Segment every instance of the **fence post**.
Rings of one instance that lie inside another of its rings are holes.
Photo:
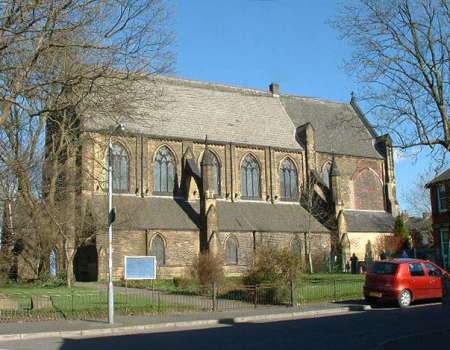
[[[215,311],[217,310],[217,282],[214,281],[212,285],[212,310]]]
[[[289,281],[290,291],[290,303],[291,307],[297,306],[296,305],[296,300],[295,289],[295,285],[293,280],[291,280]]]
[[[161,312],[160,307],[160,293],[157,293],[158,298],[157,299],[157,312],[159,313]]]
[[[255,288],[254,293],[254,308],[257,308],[258,296],[257,297],[258,287],[255,283],[254,290]]]
[[[333,301],[336,301],[337,297],[336,284],[336,280],[333,280]]]
[[[74,312],[74,297],[73,290],[71,290],[71,313],[73,316]]]

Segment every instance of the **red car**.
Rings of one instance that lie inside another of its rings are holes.
[[[415,259],[390,259],[392,260],[377,261],[373,264],[366,275],[364,290],[364,294],[366,301],[370,304],[374,304],[378,301],[397,301],[401,308],[408,307],[414,300],[442,298],[442,282],[441,278],[445,275],[450,277],[448,273],[430,261]]]

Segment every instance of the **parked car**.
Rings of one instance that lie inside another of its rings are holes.
[[[449,273],[436,265],[432,262],[426,260],[412,259],[391,259],[389,260],[377,261],[373,263],[366,275],[364,290],[364,294],[366,301],[370,304],[374,304],[379,301],[397,301],[401,308],[407,308],[413,301],[427,299],[435,299],[442,298],[442,277],[445,275],[450,277]]]

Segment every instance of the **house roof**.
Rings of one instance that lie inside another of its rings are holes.
[[[432,186],[431,185],[450,180],[450,168],[437,176],[428,183],[427,182],[426,187]]]
[[[132,107],[137,117],[121,120],[126,126],[127,131],[147,134],[155,136],[204,140],[206,135],[211,141],[228,142],[260,146],[270,146],[302,151],[302,148],[295,138],[295,127],[279,100],[267,92],[255,90],[174,78],[159,77],[157,84],[150,80],[137,83],[134,93],[142,96],[139,105]],[[102,117],[98,115],[94,118],[88,118],[84,128],[90,130],[108,129],[112,121],[110,116]],[[151,96],[155,94],[151,89],[160,89],[160,101],[157,109],[152,98],[145,99],[146,95]]]
[[[373,129],[369,127],[367,120],[354,109],[351,104],[340,103],[311,98],[288,95],[281,95],[281,100],[288,114],[294,123],[296,127],[309,123],[313,126],[315,132],[316,150],[320,152],[334,153],[346,155],[358,156],[376,158],[383,158],[374,146],[374,134]]]
[[[390,213],[382,211],[377,211],[345,210],[344,213],[347,223],[347,228],[348,232],[392,232],[394,227],[394,223],[395,219]]]
[[[171,198],[154,197],[144,198],[129,196],[114,196],[113,203],[117,213],[115,226],[119,229],[126,230],[160,229],[175,230],[198,230],[200,226],[199,211],[199,202],[188,202]],[[230,231],[237,232],[241,231],[276,232],[303,232],[307,229],[308,215],[306,210],[298,204],[273,204],[262,202],[229,202],[217,200],[217,208],[220,231]],[[107,211],[107,197],[103,195],[94,195],[92,206],[99,217],[103,217]],[[311,233],[329,232],[330,231],[311,216]]]

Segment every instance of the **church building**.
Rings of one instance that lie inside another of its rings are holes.
[[[164,101],[158,108],[144,98],[141,105],[135,107],[138,117],[125,117],[119,121],[125,125],[125,132],[112,136],[113,190],[113,205],[116,211],[113,238],[113,262],[115,279],[123,278],[125,256],[155,255],[157,259],[159,277],[187,275],[198,252],[208,250],[223,254],[226,274],[241,274],[246,270],[258,246],[265,244],[278,248],[287,248],[305,256],[305,244],[310,244],[315,270],[323,270],[340,263],[343,267],[353,253],[362,261],[367,255],[369,248],[376,259],[376,240],[392,233],[394,218],[399,212],[391,141],[388,135],[377,135],[357,104],[353,95],[349,104],[281,93],[279,84],[272,83],[267,91],[173,78],[160,77],[157,86]],[[81,127],[87,141],[83,143],[80,166],[94,176],[84,178],[81,194],[84,202],[106,220],[107,205],[106,166],[109,133],[114,124],[111,118],[97,116],[86,119]],[[107,230],[101,230],[90,243],[80,248],[75,260],[75,271],[78,279],[107,279]]]

